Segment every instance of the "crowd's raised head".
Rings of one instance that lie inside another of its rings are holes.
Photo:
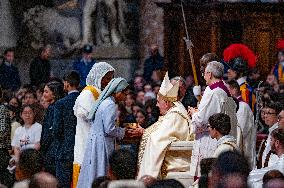
[[[39,172],[32,176],[31,180],[30,178],[29,188],[54,188],[58,186],[58,182],[56,178],[53,175],[46,172]]]
[[[283,180],[284,180],[284,175],[278,170],[271,170],[267,172],[266,172],[263,177],[263,184],[265,184],[272,179],[279,178]]]
[[[74,87],[78,87],[80,83],[80,74],[76,71],[72,71],[64,75],[63,80],[64,81],[65,81],[70,84],[70,86]]]
[[[210,186],[217,187],[220,182],[229,175],[233,175],[236,176],[241,177],[243,182],[247,182],[248,174],[249,176],[250,169],[249,165],[245,157],[238,152],[234,151],[227,151],[225,152],[220,154],[213,166],[212,171],[211,177],[209,179]]]
[[[162,180],[157,180],[156,182],[149,186],[149,188],[184,188],[183,184],[178,181],[174,179],[164,179]]]
[[[34,149],[27,149],[22,151],[19,158],[18,165],[16,169],[16,179],[18,180],[29,179],[35,174],[43,170],[43,160],[42,156],[40,152]]]
[[[137,160],[135,156],[131,151],[124,149],[120,149],[115,151],[114,151],[110,157],[109,161],[110,165],[110,172],[112,175],[112,179],[118,179],[116,180],[125,179],[135,179],[136,173],[137,173],[136,160]]]

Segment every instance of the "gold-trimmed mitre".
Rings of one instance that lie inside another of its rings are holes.
[[[162,83],[159,91],[158,94],[159,97],[166,101],[172,102],[176,102],[178,97],[179,84],[178,81],[175,85],[171,84],[168,76],[168,72],[166,72],[165,76]]]

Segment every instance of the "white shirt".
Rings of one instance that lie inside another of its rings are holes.
[[[254,116],[252,111],[249,106],[246,102],[240,101],[239,104],[239,108],[237,112],[237,116],[239,127],[240,125],[242,136],[243,142],[241,146],[245,156],[248,160],[249,163],[252,169],[255,165],[256,151],[255,144],[256,146],[256,136],[257,128],[254,124]]]
[[[263,181],[263,177],[265,173],[271,170],[278,170],[283,173],[284,173],[284,155],[283,153],[280,157],[280,159],[278,156],[278,160],[276,160],[274,164],[269,167],[264,168],[260,169],[258,169],[251,171],[249,176],[248,179],[248,183],[251,188],[262,188]]]
[[[264,165],[266,157],[271,149],[270,141],[271,139],[271,132],[276,129],[278,128],[278,123],[276,123],[271,127],[269,129],[269,134],[266,142],[266,146],[262,156],[262,167],[264,167]],[[280,158],[277,155],[273,154],[271,154],[269,159],[268,166],[270,166],[276,162],[274,161],[276,161]]]
[[[16,129],[14,137],[11,144],[14,147],[18,147],[22,150],[30,148],[34,148],[34,144],[38,143],[40,142],[42,127],[42,125],[36,122],[32,126],[28,128],[24,126],[23,127],[19,127]]]
[[[204,158],[212,157],[217,147],[217,140],[210,137],[209,132],[207,126],[209,117],[214,114],[222,112],[229,115],[231,119],[232,126],[230,135],[236,137],[237,133],[237,124],[236,109],[236,105],[232,98],[228,96],[224,90],[220,88],[216,88],[212,90],[207,86],[198,108],[198,112],[194,113],[192,116],[192,122],[191,129],[192,133],[195,133],[195,140],[194,144],[191,158],[190,173],[191,176],[200,176],[200,161]]]

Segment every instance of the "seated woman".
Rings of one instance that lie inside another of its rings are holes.
[[[21,117],[24,123],[23,127],[18,127],[15,132],[12,142],[11,146],[12,145],[16,159],[16,160],[19,159],[19,156],[21,152],[25,149],[34,149],[39,150],[40,146],[40,142],[42,127],[42,125],[36,122],[35,121],[35,116],[34,105],[24,105],[21,112]]]

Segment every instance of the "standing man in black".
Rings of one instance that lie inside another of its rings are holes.
[[[14,50],[10,48],[10,49],[5,50],[4,54],[4,58],[2,63],[0,63],[0,85],[1,85],[3,89],[8,90],[15,91],[20,88],[21,84],[18,68],[14,65]]]
[[[160,54],[158,49],[158,45],[156,44],[152,44],[150,48],[150,56],[145,60],[144,65],[144,72],[143,76],[144,78],[147,82],[151,82],[151,78],[153,71],[162,70],[163,66],[164,66],[164,62],[163,58]]]
[[[51,67],[49,59],[52,51],[51,46],[47,45],[41,49],[39,56],[34,59],[31,63],[29,73],[30,77],[30,81],[31,85],[38,86],[43,83],[47,83],[49,81],[51,74]]]
[[[72,179],[72,173],[74,153],[75,138],[77,119],[73,111],[73,107],[75,103],[76,99],[79,95],[79,91],[77,89],[79,86],[80,80],[80,76],[78,72],[73,71],[63,77],[64,83],[64,90],[69,94],[55,103],[54,115],[53,130],[54,138],[59,145],[56,154],[56,176],[59,182],[59,187],[63,187],[70,188],[71,183]]]

